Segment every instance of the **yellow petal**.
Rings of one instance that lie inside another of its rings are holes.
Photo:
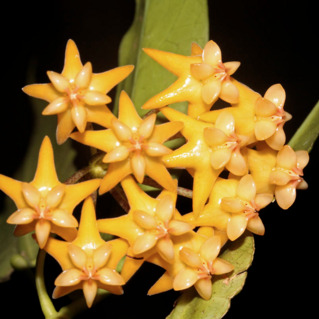
[[[103,157],[103,162],[106,163],[116,162],[125,160],[129,155],[130,153],[128,147],[122,145],[118,147],[117,147],[108,153]]]
[[[240,179],[237,190],[237,194],[240,198],[249,202],[252,200],[254,200],[256,195],[256,186],[253,178],[251,174],[247,174]]]
[[[67,212],[61,209],[55,209],[52,213],[52,217],[51,219],[54,224],[61,227],[76,227],[78,226],[78,222],[76,218],[74,216]]]
[[[228,111],[222,111],[217,118],[215,123],[215,127],[219,129],[225,133],[227,135],[231,135],[235,130],[235,120],[233,114]]]
[[[75,43],[71,38],[67,42],[65,53],[64,67],[63,68],[62,75],[69,79],[74,79],[78,73],[82,68],[83,67],[80,59],[80,55],[77,47]]]
[[[70,85],[69,81],[62,75],[56,72],[52,71],[48,71],[47,74],[51,82],[56,90],[62,93],[65,93],[68,89]]]
[[[150,214],[143,211],[138,210],[134,210],[132,214],[134,222],[136,222],[138,225],[139,226],[147,230],[154,229],[157,227],[157,223],[155,218],[151,215]]]
[[[257,194],[255,198],[255,202],[258,208],[261,209],[265,207],[272,202],[273,198],[273,194],[270,194],[264,193],[262,194]]]
[[[197,281],[194,286],[195,286],[195,288],[198,293],[203,299],[208,300],[211,298],[212,294],[212,285],[211,278],[202,278]]]
[[[38,206],[41,196],[41,195],[37,188],[35,188],[32,184],[26,183],[22,183],[22,191],[25,199],[30,206],[35,208]]]
[[[169,195],[166,195],[162,196],[158,203],[156,207],[156,214],[162,221],[167,222],[172,218],[175,208],[174,202],[171,196]]]
[[[196,42],[192,42],[191,45],[191,55],[201,55],[203,50]]]
[[[82,89],[88,88],[89,85],[91,80],[92,72],[92,64],[89,62],[87,62],[83,67],[80,72],[76,75],[76,77],[74,81],[77,89]]]
[[[138,153],[134,153],[131,159],[131,167],[134,175],[138,182],[141,183],[143,182],[145,174],[145,161],[144,157],[140,154]]]
[[[278,107],[283,107],[284,103],[285,103],[286,95],[285,91],[282,86],[281,84],[274,84],[276,85],[272,85],[266,92],[264,96],[266,99],[270,101]]]
[[[221,130],[215,127],[209,127],[204,129],[204,138],[206,143],[211,147],[215,147],[221,145],[223,145],[227,140],[227,136],[224,131]]]
[[[47,240],[48,240],[51,229],[51,223],[47,220],[43,219],[39,219],[41,220],[38,220],[35,226],[35,231],[36,237],[38,244],[41,249],[46,245]]]
[[[72,286],[77,284],[81,281],[82,271],[79,270],[74,268],[70,268],[72,269],[65,270],[57,277],[54,284],[57,286]]]
[[[84,95],[83,100],[85,104],[92,105],[92,106],[103,105],[111,102],[111,98],[104,94],[96,91],[87,91]]]
[[[84,250],[80,247],[76,245],[73,244],[69,244],[71,245],[68,245],[68,253],[71,260],[74,266],[80,269],[82,269],[86,266],[87,260],[87,255]]]
[[[111,245],[107,243],[105,244],[103,244],[93,251],[93,262],[96,269],[98,269],[105,266],[110,256],[111,252]]]
[[[149,250],[155,246],[157,242],[157,238],[155,234],[150,232],[147,232],[143,234],[139,236],[138,236],[133,245],[133,253],[137,255],[145,252]]]
[[[248,220],[247,229],[253,233],[257,235],[261,235],[261,236],[265,234],[265,228],[263,223],[260,217],[258,216],[254,216],[256,217],[251,218]]]
[[[158,252],[163,259],[169,263],[172,263],[174,260],[174,248],[172,240],[168,238],[162,238],[160,239],[159,239],[156,246]]]
[[[85,131],[87,122],[87,113],[85,107],[81,105],[76,105],[71,108],[71,113],[72,119],[78,130],[82,133]]]
[[[229,161],[231,157],[232,152],[230,149],[226,148],[222,149],[217,149],[212,151],[211,158],[211,164],[214,169],[219,169],[224,167]]]
[[[242,235],[245,230],[247,226],[247,218],[243,215],[236,214],[231,217],[227,225],[227,235],[230,240],[233,241],[235,240]]]
[[[157,117],[155,113],[146,117],[141,124],[138,129],[138,131],[139,135],[146,139],[150,137],[152,135],[155,124],[156,118]]]
[[[218,80],[216,80],[212,79],[203,85],[202,90],[202,98],[205,104],[210,104],[214,103],[217,99],[220,93],[221,89],[221,82]]]
[[[288,185],[282,186],[277,186],[275,190],[275,194],[276,200],[278,204],[281,208],[286,210],[287,209],[293,204],[296,198],[296,187],[291,183],[286,184]]]
[[[107,268],[106,267],[101,269],[97,272],[98,278],[99,276],[99,281],[103,283],[103,284],[115,286],[122,285],[126,284],[125,283],[125,282],[121,275],[113,269]]]
[[[277,108],[275,104],[270,101],[269,100],[262,97],[258,97],[255,103],[255,112],[258,117],[270,117],[276,113],[277,112]]]
[[[274,134],[267,139],[266,138],[266,143],[273,149],[279,151],[284,145],[286,141],[286,135],[282,127],[277,127],[277,128]]]
[[[224,260],[220,258],[216,258],[212,266],[214,274],[218,275],[227,273],[231,272],[234,268],[234,266],[230,263],[225,260]]]
[[[291,169],[295,167],[297,162],[297,157],[295,151],[288,145],[286,145],[278,152],[277,157],[277,165],[280,167],[284,168]]]
[[[269,182],[272,184],[278,185],[282,186],[287,184],[289,183],[291,179],[290,175],[286,172],[284,171],[276,170],[272,172],[271,171],[269,178]]]
[[[214,67],[212,65],[205,63],[194,63],[196,64],[191,64],[190,69],[191,75],[195,77],[198,80],[203,80],[213,75],[214,71]]]
[[[150,156],[157,157],[163,156],[171,153],[172,151],[171,149],[163,145],[162,144],[149,142],[148,144],[147,142],[147,146],[145,149],[145,153]]]
[[[127,141],[131,139],[132,137],[132,133],[130,128],[125,124],[115,118],[111,120],[112,124],[112,128],[117,138],[121,141]]]
[[[209,238],[202,244],[202,245],[200,249],[200,255],[207,261],[211,261],[215,260],[219,253],[221,248],[221,240],[219,236],[213,236]]]
[[[297,157],[297,167],[301,169],[304,169],[308,163],[309,161],[309,153],[307,151],[303,150],[299,150],[295,152]]]
[[[233,174],[239,176],[241,176],[247,173],[247,166],[245,158],[244,158],[239,149],[237,149],[231,153],[231,156],[229,161],[226,165],[226,168]]]
[[[65,186],[64,184],[60,184],[53,188],[48,194],[46,198],[46,203],[48,207],[53,208],[57,207],[60,204],[65,192]]]
[[[71,111],[69,109],[64,112],[58,114],[58,122],[57,126],[56,137],[58,145],[60,145],[64,143],[68,138],[72,132],[75,127],[75,124],[72,118]]]
[[[221,62],[221,51],[218,45],[214,41],[210,40],[211,41],[208,41],[204,47],[202,55],[202,58],[204,62],[212,65],[215,65]]]
[[[201,267],[202,263],[201,258],[200,260],[199,254],[195,253],[194,251],[187,247],[183,247],[179,252],[180,259],[187,265],[191,267],[192,268],[197,268]]]
[[[225,197],[221,199],[221,201],[220,205],[222,209],[228,212],[233,213],[239,213],[244,211],[245,207],[243,201],[238,198],[232,197]]]
[[[22,208],[24,209],[20,209],[9,216],[7,220],[7,223],[11,224],[15,224],[17,225],[22,224],[22,225],[30,223],[34,220],[36,214],[35,213],[33,209],[29,208]]]
[[[228,80],[224,80],[222,83],[221,87],[220,96],[221,99],[231,104],[235,104],[239,102],[239,91],[235,84],[232,81]]]
[[[61,97],[52,101],[42,112],[43,115],[52,115],[64,112],[68,107],[70,103],[68,99],[65,97]]]
[[[255,134],[257,139],[259,140],[263,140],[267,139],[273,135],[275,133],[277,126],[275,123],[269,120],[265,119],[266,120],[260,120],[256,122],[255,127]]]
[[[90,307],[92,306],[97,293],[98,286],[96,282],[96,281],[93,280],[83,281],[83,291],[84,295],[88,308],[92,308]]]
[[[198,279],[198,275],[197,275],[196,271],[193,270],[189,268],[185,268],[185,269],[180,270],[173,280],[173,289],[176,291],[178,291],[186,289],[194,285]]]
[[[228,75],[231,75],[235,73],[239,67],[241,63],[238,61],[233,61],[229,62],[225,62],[224,64],[226,71]]]
[[[186,222],[181,221],[177,220],[171,220],[169,223],[168,230],[171,235],[175,236],[179,236],[188,232],[194,228],[195,227]]]

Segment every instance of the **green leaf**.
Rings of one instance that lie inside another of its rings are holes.
[[[319,100],[309,114],[295,133],[289,142],[289,145],[295,150],[305,150],[310,152],[319,134]]]
[[[217,275],[213,281],[213,293],[211,299],[207,301],[199,297],[196,291],[192,288],[184,292],[178,300],[176,306],[167,319],[218,319],[223,317],[230,307],[230,299],[240,292],[244,285],[247,275],[247,270],[250,266],[252,262],[254,253],[254,240],[253,235],[247,232],[234,242],[228,242],[223,253],[219,256],[228,261],[234,265],[234,271],[227,277]]]
[[[123,38],[120,46],[119,55],[119,65],[132,64],[136,65],[133,75],[118,86],[116,102],[120,92],[123,89],[129,94],[140,115],[144,115],[148,110],[141,110],[141,106],[151,97],[167,87],[175,81],[176,77],[171,73],[149,57],[143,52],[142,48],[152,48],[184,55],[190,55],[191,51],[191,43],[196,42],[202,46],[208,41],[209,25],[207,0],[163,0],[159,1],[149,0],[136,0],[136,8],[134,21],[131,27]],[[184,103],[176,103],[174,107],[185,113],[188,104]],[[117,102],[114,108],[114,112],[117,113]]]
[[[74,161],[76,152],[72,147],[71,141],[68,141],[62,145],[57,145],[55,136],[56,128],[56,120],[50,116],[42,116],[41,113],[45,106],[44,102],[31,98],[31,106],[34,117],[32,132],[27,151],[21,165],[14,175],[9,177],[22,181],[30,182],[33,178],[36,170],[37,159],[41,143],[45,135],[49,136],[53,146],[57,173],[61,182],[65,181],[69,177],[76,171]],[[20,237],[15,237],[13,234],[14,226],[6,223],[8,216],[14,212],[16,208],[12,200],[6,196],[4,203],[4,208],[0,215],[0,281],[9,280],[11,272],[15,269],[21,269],[30,267],[34,267],[38,250],[38,246],[30,234]]]

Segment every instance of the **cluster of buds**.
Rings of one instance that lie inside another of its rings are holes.
[[[15,201],[18,210],[8,218],[7,223],[16,225],[15,235],[19,236],[32,232],[39,246],[57,260],[63,270],[55,282],[54,299],[82,288],[88,308],[92,306],[99,287],[115,294],[122,294],[124,285],[145,262],[153,263],[165,269],[163,276],[148,290],[150,295],[173,289],[179,291],[194,286],[202,298],[210,300],[212,293],[211,277],[231,273],[235,267],[218,256],[227,241],[235,241],[247,230],[257,235],[264,235],[265,228],[259,215],[261,209],[275,202],[283,209],[289,209],[296,197],[296,189],[308,187],[303,178],[303,170],[309,160],[307,151],[295,151],[287,145],[283,126],[292,116],[284,110],[285,92],[280,84],[272,85],[263,96],[231,77],[239,66],[239,62],[223,62],[219,46],[211,40],[202,48],[193,42],[190,57],[148,48],[144,52],[176,76],[176,81],[163,91],[150,98],[141,108],[150,111],[142,118],[127,93],[122,91],[119,98],[119,113],[117,118],[106,105],[112,101],[107,93],[132,72],[133,66],[123,66],[98,74],[93,73],[91,63],[82,64],[75,42],[69,40],[66,47],[65,64],[61,74],[51,71],[47,73],[51,83],[27,85],[22,90],[29,95],[49,102],[42,115],[57,115],[58,121],[56,135],[57,143],[61,144],[70,138],[99,151],[103,155],[92,166],[91,179],[74,184],[62,183],[58,180],[54,162],[54,155],[50,139],[46,136],[41,145],[35,177],[29,184],[0,174],[0,189]],[[108,218],[106,207],[103,218],[97,219],[92,194],[102,195],[119,187],[128,205],[124,215]],[[186,171],[192,182],[191,196],[192,204],[183,215],[177,210],[176,201],[181,194],[179,180],[172,175],[170,169]],[[186,114],[175,109],[172,104],[186,101],[188,105]],[[74,208],[84,200],[79,222],[73,215]],[[158,191],[154,197],[144,186],[149,179]],[[182,145],[171,147],[169,142],[180,136],[184,137]],[[222,108],[215,107],[219,99],[228,105]],[[113,239],[105,241],[101,233],[113,235]],[[122,269],[117,268],[119,262],[124,260]],[[156,117],[160,112],[166,120]],[[108,169],[98,170],[102,165]]]

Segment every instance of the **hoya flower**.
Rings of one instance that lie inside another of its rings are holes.
[[[265,140],[267,144],[271,147],[276,150],[280,150],[285,143],[286,139],[285,133],[283,129],[284,123],[290,119],[291,119],[291,115],[283,110],[284,105],[286,96],[283,87],[279,84],[275,84],[268,89],[263,97],[258,98],[255,104],[256,121],[255,128],[255,133],[257,140]]]
[[[240,64],[239,62],[231,62],[223,63],[219,46],[213,41],[209,41],[202,50],[197,44],[192,44],[192,52],[191,56],[185,56],[168,52],[147,48],[143,51],[160,64],[178,77],[176,81],[170,86],[147,101],[141,108],[145,109],[160,108],[173,103],[185,101],[189,101],[188,111],[188,115],[195,117],[209,110],[219,97],[229,103],[237,103],[239,95],[237,88],[230,76],[236,71]]]
[[[106,290],[114,294],[122,294],[123,290],[122,286],[125,282],[121,275],[115,269],[120,259],[126,254],[127,248],[127,243],[121,239],[117,239],[106,242],[102,239],[98,231],[93,200],[89,196],[84,202],[82,209],[79,230],[76,238],[71,242],[62,241],[54,238],[49,239],[44,249],[58,261],[64,271],[56,278],[55,283],[56,287],[53,293],[53,298],[57,298],[70,293],[75,290],[82,289],[88,307],[91,307],[93,303],[99,288]]]
[[[303,178],[303,170],[309,161],[309,156],[308,152],[303,150],[295,151],[288,145],[285,145],[277,154],[276,162],[275,166],[270,174],[270,183],[275,185],[275,194],[276,200],[279,206],[283,209],[288,209],[294,202],[296,198],[296,189],[306,189],[308,186],[306,182]]]
[[[107,153],[103,159],[103,163],[109,163],[107,172],[101,183],[100,195],[110,190],[128,175],[133,174],[138,182],[142,183],[146,174],[168,190],[173,190],[177,187],[170,174],[162,161],[163,156],[172,152],[170,148],[166,147],[163,143],[178,132],[182,127],[182,123],[178,121],[156,125],[156,114],[153,114],[143,119],[139,116],[131,100],[125,91],[122,91],[120,96],[119,105],[119,117],[112,119],[110,128],[106,130],[92,131],[87,131],[83,133],[76,132],[71,135],[73,139],[84,144],[92,146]]]
[[[227,111],[223,111],[217,118],[214,127],[205,128],[204,133],[205,141],[212,148],[211,161],[213,168],[217,170],[224,167],[234,174],[241,176],[247,173],[247,165],[245,160],[240,151],[241,146],[243,146],[246,140],[245,136],[240,136],[235,133],[235,120],[232,114]]]
[[[58,144],[64,143],[75,127],[81,132],[84,131],[88,122],[92,122],[103,125],[109,125],[110,121],[113,116],[111,112],[105,105],[111,102],[111,98],[106,95],[109,91],[132,72],[133,66],[129,65],[115,68],[106,72],[96,73],[92,73],[92,64],[89,62],[83,65],[76,45],[73,40],[68,40],[66,48],[64,66],[63,70],[61,74],[53,71],[48,71],[47,74],[51,82],[47,84],[34,84],[28,85],[23,88],[24,92],[31,96],[45,100],[49,103],[43,111],[42,115],[57,115],[58,119],[57,130],[56,135]]]
[[[112,234],[127,240],[130,246],[128,256],[124,263],[122,273],[127,281],[137,269],[141,266],[144,261],[148,261],[150,257],[154,255],[158,256],[167,263],[172,263],[174,259],[175,255],[173,247],[175,241],[179,241],[184,234],[188,234],[193,228],[189,223],[183,222],[180,214],[177,210],[175,206],[177,196],[176,193],[163,190],[155,199],[144,192],[130,175],[121,182],[124,191],[127,196],[130,208],[127,214],[118,217],[101,219],[98,220],[98,225],[100,232],[105,233]]]
[[[55,167],[53,149],[49,137],[46,136],[42,142],[39,154],[38,163],[34,179],[30,183],[19,181],[0,174],[0,189],[10,197],[15,203],[18,209],[6,220],[10,224],[17,225],[15,229],[15,235],[20,236],[35,231],[35,236],[40,248],[44,247],[51,232],[59,235],[64,239],[69,240],[73,239],[76,234],[76,229],[78,222],[72,214],[74,209],[78,204],[99,187],[100,183],[100,179],[94,179],[76,184],[68,185],[61,183],[58,179]]]
[[[218,257],[221,247],[221,241],[219,236],[212,236],[203,243],[198,251],[195,251],[187,247],[183,247],[179,252],[180,258],[186,266],[178,272],[173,281],[173,288],[177,291],[187,289],[193,285],[201,297],[206,300],[210,299],[212,295],[212,284],[211,280],[214,275],[219,275],[231,272],[235,268],[230,263]]]
[[[270,193],[256,194],[256,185],[251,175],[247,174],[240,179],[236,191],[236,195],[233,197],[222,197],[220,204],[221,208],[231,214],[227,224],[227,235],[230,240],[236,240],[246,229],[258,235],[263,235],[265,231],[263,223],[259,216],[259,211],[273,201],[273,194]]]

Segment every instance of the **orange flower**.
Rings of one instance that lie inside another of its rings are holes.
[[[71,136],[74,140],[101,150],[107,153],[103,160],[104,163],[109,163],[107,172],[102,181],[100,189],[100,195],[110,190],[128,175],[133,174],[139,183],[142,183],[146,174],[168,190],[175,190],[176,186],[170,174],[162,161],[163,155],[171,153],[171,149],[162,144],[168,139],[176,134],[182,127],[182,123],[178,121],[155,125],[156,113],[142,119],[138,114],[132,102],[126,92],[122,91],[120,96],[119,105],[119,117],[112,120],[110,129],[106,130],[92,131],[87,131],[83,133],[75,132]]]
[[[197,117],[200,114],[208,111],[219,97],[229,103],[237,103],[239,95],[237,87],[233,82],[230,77],[237,69],[241,63],[233,62],[223,63],[221,57],[221,52],[219,46],[213,41],[209,41],[205,46],[203,50],[197,45],[193,44],[191,57],[153,49],[144,49],[144,52],[179,78],[169,87],[148,100],[142,107],[144,109],[160,108],[173,103],[185,101],[189,101],[188,114],[193,117]]]
[[[38,163],[34,179],[30,183],[22,182],[0,174],[0,189],[8,195],[15,203],[18,209],[6,220],[10,224],[16,224],[15,235],[20,236],[35,231],[35,235],[40,248],[43,248],[51,232],[55,233],[68,240],[72,240],[76,234],[76,229],[78,222],[72,214],[75,207],[85,198],[98,188],[100,184],[100,179],[94,179],[76,184],[72,185],[66,185],[59,182],[55,169],[53,149],[49,138],[46,136],[43,141],[40,149]]]
[[[303,170],[309,161],[309,156],[308,152],[303,150],[295,151],[288,145],[286,145],[277,153],[276,165],[273,170],[270,174],[270,183],[276,185],[275,190],[275,194],[276,200],[279,206],[283,209],[287,209],[294,203],[296,196],[296,189],[306,189],[308,186],[306,182],[303,178]]]
[[[117,239],[106,242],[101,238],[97,228],[94,206],[92,198],[88,197],[84,202],[82,209],[81,218],[77,237],[71,242],[60,241],[54,238],[49,239],[44,249],[58,261],[64,271],[56,278],[55,283],[56,287],[53,293],[53,297],[56,298],[63,296],[75,290],[82,289],[88,307],[91,307],[96,296],[98,288],[106,290],[114,294],[123,294],[122,286],[125,282],[121,275],[115,269],[119,261],[126,254],[127,244],[123,239]]]
[[[49,70],[47,73],[51,83],[47,84],[32,84],[24,87],[23,91],[29,95],[49,102],[49,105],[42,112],[43,115],[53,115],[57,114],[58,118],[57,130],[56,135],[58,144],[63,144],[76,126],[81,133],[85,130],[87,122],[92,122],[103,125],[109,126],[113,115],[109,109],[104,105],[111,102],[111,98],[106,95],[109,91],[132,72],[133,66],[126,66],[118,67],[106,72],[96,74],[92,72],[92,65],[88,61],[83,67],[80,57],[79,52],[74,41],[69,40],[66,47],[64,68],[61,74]]]
[[[265,140],[267,144],[271,147],[276,150],[280,150],[285,143],[286,139],[285,133],[283,129],[284,123],[290,119],[291,119],[291,115],[283,110],[284,105],[286,96],[284,90],[280,84],[277,84],[270,87],[266,92],[263,98],[261,97],[258,98],[255,104],[256,120],[255,129],[255,133],[257,140]]]
[[[200,247],[199,251],[195,251],[187,247],[183,247],[179,252],[180,258],[184,263],[186,267],[180,270],[174,278],[173,283],[173,288],[178,291],[186,289],[194,285],[195,288],[201,297],[206,300],[210,299],[212,295],[212,284],[211,280],[213,275],[218,275],[231,272],[234,268],[229,262],[217,257],[221,248],[221,241],[219,236],[212,236],[205,241]]]

